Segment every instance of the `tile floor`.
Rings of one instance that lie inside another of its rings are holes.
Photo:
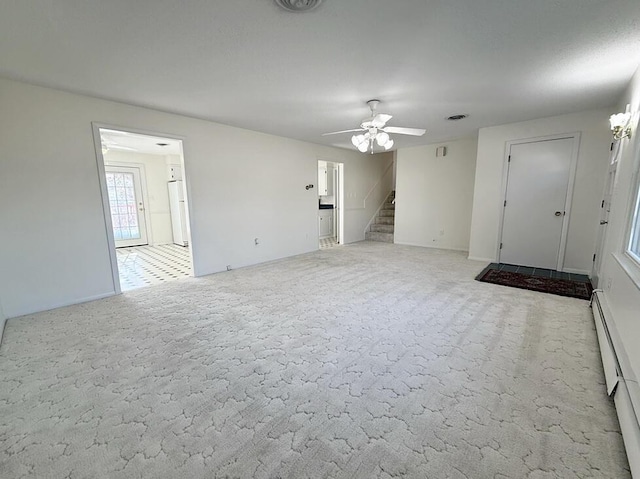
[[[117,249],[118,266],[122,292],[146,286],[153,285],[188,277],[192,275],[190,252],[189,248],[173,244],[164,245],[131,247]]]
[[[319,248],[321,249],[325,249],[340,245],[339,244],[334,236],[330,238],[323,238],[319,239]]]

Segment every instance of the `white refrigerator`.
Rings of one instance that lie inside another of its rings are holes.
[[[185,205],[184,196],[183,181],[179,180],[168,182],[169,197],[171,218],[173,237],[173,242],[178,245],[183,246],[188,246],[188,240]]]

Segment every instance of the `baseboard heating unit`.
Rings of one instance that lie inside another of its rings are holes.
[[[640,388],[638,382],[629,365],[624,348],[616,330],[612,315],[601,290],[595,290],[592,295],[591,304],[600,348],[608,395],[613,397],[632,475],[635,478],[640,478]]]

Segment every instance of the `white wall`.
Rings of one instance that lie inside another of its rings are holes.
[[[455,141],[411,148],[399,149],[396,154],[396,190],[395,243],[468,251],[477,147],[477,138],[466,138]],[[447,156],[436,158],[436,148],[440,146],[446,146]]]
[[[626,105],[631,104],[631,111],[635,113],[635,122],[633,126],[633,135],[631,139],[622,140],[616,180],[612,202],[600,276],[601,280],[600,287],[604,289],[604,297],[614,319],[610,327],[622,342],[623,348],[623,359],[628,368],[625,374],[636,382],[640,377],[640,266],[634,264],[624,253],[628,239],[628,226],[632,212],[634,193],[634,180],[638,177],[640,165],[640,134],[638,120],[640,109],[640,70],[638,70],[625,94],[617,107],[617,111],[624,111]]]
[[[611,108],[583,112],[481,129],[479,133],[469,257],[473,259],[492,261],[496,259],[500,217],[503,201],[502,194],[506,141],[577,132],[581,132],[581,138],[565,255],[564,270],[587,273],[591,270],[599,218],[599,208],[604,180],[607,169],[611,137],[608,124]]]
[[[364,240],[364,227],[376,210],[364,205],[364,199],[391,161],[391,155],[373,155],[321,146],[221,125],[210,122],[0,79],[0,144],[2,148],[0,183],[0,223],[3,229],[0,241],[0,294],[6,316],[10,317],[114,294],[92,132],[92,122],[183,138],[195,274],[202,275],[225,270],[227,264],[235,268],[318,249],[317,193],[315,189],[306,190],[305,185],[317,182],[317,159],[345,163],[345,242]],[[260,238],[260,245],[254,246],[254,237]]]
[[[151,228],[148,232],[149,244],[154,245],[173,243],[168,188],[167,155],[155,155],[124,151],[110,150],[104,156],[105,165],[122,165],[141,166],[142,183],[148,200],[145,206],[145,212],[149,217]]]

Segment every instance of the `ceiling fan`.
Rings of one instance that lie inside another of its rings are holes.
[[[423,136],[427,130],[423,129],[401,127],[385,126],[388,121],[392,118],[392,115],[380,113],[376,113],[377,107],[381,101],[374,99],[368,101],[367,104],[371,111],[371,116],[362,120],[360,128],[333,132],[323,134],[322,136],[332,135],[353,132],[365,132],[352,135],[352,143],[360,152],[364,153],[370,150],[373,155],[374,143],[387,150],[393,147],[394,141],[390,138],[389,133],[417,136]]]

